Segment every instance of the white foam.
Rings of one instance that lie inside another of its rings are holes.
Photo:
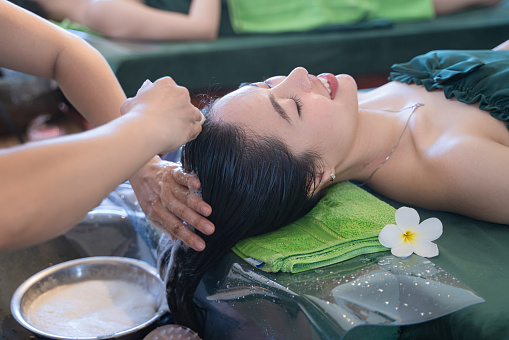
[[[155,297],[138,285],[128,282],[117,280],[91,280],[83,282],[57,287],[41,295],[30,305],[26,314],[28,322],[39,329],[54,335],[78,337],[87,337],[109,334],[134,327],[150,319],[157,310],[157,302]]]

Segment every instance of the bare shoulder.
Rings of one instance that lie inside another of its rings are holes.
[[[509,210],[506,205],[509,200],[509,147],[492,140],[476,136],[459,136],[455,138],[449,137],[437,142],[436,148],[411,159],[407,159],[406,165],[396,161],[393,165],[386,168],[369,186],[376,191],[390,198],[405,204],[421,207],[427,209],[451,212],[477,219],[496,223],[509,224]]]
[[[509,201],[509,147],[490,139],[477,136],[459,136],[452,138],[443,147],[443,155],[434,156],[427,164],[428,172],[426,188],[422,187],[429,208],[448,211],[491,222],[509,224],[509,211],[506,206]]]
[[[465,104],[453,99],[446,99],[441,91],[428,92],[420,86],[401,84],[392,82],[379,91],[384,96],[396,92],[407,101],[400,105],[419,102],[426,103],[416,113],[410,122],[409,129],[412,137],[406,136],[397,151],[372,180],[369,187],[385,196],[403,203],[429,209],[447,211],[491,222],[509,224],[509,210],[506,205],[509,200],[509,132],[505,123],[490,116],[489,112],[480,110],[477,104]]]

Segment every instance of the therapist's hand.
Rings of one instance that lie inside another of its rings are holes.
[[[135,97],[130,98],[125,101],[121,107],[121,112],[123,115],[128,114],[140,120],[142,124],[140,128],[152,131],[158,145],[163,145],[157,153],[162,154],[176,150],[190,140],[194,139],[201,131],[201,126],[203,115],[191,102],[189,91],[185,88],[177,85],[173,79],[169,77],[165,77],[157,80],[153,83],[147,80],[138,91]]]
[[[151,224],[173,239],[178,238],[195,250],[200,251],[205,248],[205,243],[188,225],[192,226],[208,235],[214,233],[214,225],[203,216],[210,216],[211,207],[200,198],[192,193],[200,187],[200,182],[196,176],[184,172],[178,164],[161,160],[158,156],[156,157],[130,178],[130,182],[135,192],[141,207]]]

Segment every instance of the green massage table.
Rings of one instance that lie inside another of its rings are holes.
[[[227,336],[239,328],[257,335],[253,339],[391,339],[407,340],[492,339],[509,339],[509,292],[509,264],[507,260],[509,253],[509,226],[482,222],[454,214],[417,209],[422,220],[435,216],[443,222],[444,234],[436,241],[441,254],[428,260],[446,272],[445,276],[466,285],[485,301],[464,308],[436,318],[430,315],[427,321],[396,326],[384,321],[379,324],[366,324],[351,329],[347,332],[339,331],[335,335],[330,326],[332,316],[338,312],[325,309],[318,317],[314,308],[308,308],[298,299],[306,294],[326,300],[337,300],[335,292],[330,283],[344,285],[348,274],[341,273],[341,269],[348,268],[364,262],[368,268],[372,265],[373,256],[361,256],[345,262],[298,274],[266,273],[248,265],[239,257],[232,252],[216,268],[204,277],[195,299],[207,312],[209,339],[231,339]],[[255,298],[245,293],[235,294],[239,287],[262,287],[268,296]],[[284,300],[285,294],[288,290],[300,292],[298,298]],[[386,252],[374,256],[374,262],[381,261],[392,254]],[[377,196],[397,208],[402,204]],[[422,296],[422,306],[430,303],[430,297]],[[359,317],[372,316],[359,308],[358,313]],[[400,293],[399,300],[401,308],[407,295]],[[256,277],[256,273],[265,279],[250,280],[245,277]],[[302,284],[302,278],[307,276],[308,286]],[[382,286],[385,290],[398,284]],[[451,305],[456,301],[457,296],[451,299]],[[419,309],[421,301],[414,305]],[[281,324],[288,326],[282,331]],[[420,278],[421,272],[413,275]],[[211,300],[211,296],[221,301]],[[242,283],[237,283],[240,276]]]
[[[297,66],[305,66],[312,75],[324,72],[351,74],[355,76],[385,74],[393,63],[404,62],[417,55],[436,49],[491,49],[509,38],[509,1],[505,0],[496,8],[478,9],[424,21],[393,24],[383,21],[340,27],[333,29],[302,33],[266,35],[236,35],[231,32],[224,33],[214,42],[186,42],[150,43],[113,41],[81,32],[76,32],[87,40],[105,56],[128,95],[134,95],[145,79],[154,80],[163,76],[172,76],[178,84],[185,86],[195,93],[214,93],[214,91],[235,88],[242,82],[260,81],[269,76],[287,74]],[[223,20],[228,15],[223,12]]]
[[[357,313],[356,325],[338,329],[336,320],[344,318],[335,308],[334,299],[351,296],[347,289],[351,284],[368,286],[377,282],[372,279],[364,280],[382,267],[397,267],[389,251],[368,255],[362,255],[345,262],[297,274],[261,272],[231,252],[204,277],[195,295],[195,300],[204,310],[206,317],[206,339],[286,339],[290,340],[325,339],[397,339],[401,340],[432,339],[509,339],[509,295],[506,290],[509,285],[509,226],[482,222],[453,214],[417,209],[422,220],[431,217],[438,217],[444,225],[444,233],[436,242],[441,253],[435,258],[409,261],[409,282],[431,290],[431,294],[421,294],[425,290],[402,291],[386,301],[391,304],[399,302],[401,309],[409,297],[415,295],[413,309],[418,309],[417,318],[401,320],[404,325],[394,325],[390,313],[370,312],[369,308],[357,308],[355,304],[350,304],[350,313]],[[21,283],[34,274],[54,264],[87,256],[122,256],[140,259],[152,264],[156,264],[155,251],[159,234],[151,228],[135,203],[136,199],[129,185],[122,185],[113,192],[81,222],[64,235],[47,242],[22,250],[0,253],[0,338],[12,340],[41,339],[24,329],[12,318],[9,307],[12,294]],[[437,280],[460,288],[461,293],[453,289],[450,296],[433,283]],[[382,282],[372,294],[377,295],[379,290],[390,291],[399,288],[397,283]],[[167,316],[154,326],[171,322],[171,316]],[[397,208],[401,204],[377,196]],[[434,298],[435,292],[442,293],[439,299]],[[421,314],[421,306],[429,309]],[[436,316],[427,311],[437,311]]]

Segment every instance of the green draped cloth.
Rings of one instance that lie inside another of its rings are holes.
[[[231,24],[236,33],[276,33],[296,31],[306,31],[326,26],[352,24],[367,20],[382,19],[387,19],[394,22],[432,19],[435,15],[432,0],[227,0]]]
[[[490,50],[441,50],[429,52],[416,57],[406,63],[394,64],[391,68],[389,79],[409,84],[423,85],[427,91],[442,90],[447,99],[455,97],[458,101],[468,104],[478,103],[480,110],[490,111],[491,116],[506,123],[509,129],[509,51],[505,50],[496,51]]]
[[[349,182],[342,182],[334,185],[310,212],[298,220],[276,231],[242,240],[234,246],[233,251],[250,263],[267,272],[285,272],[296,273],[344,261],[359,255],[378,252],[388,250],[378,242],[378,234],[385,225],[395,223],[395,208],[380,200],[361,188]]]

